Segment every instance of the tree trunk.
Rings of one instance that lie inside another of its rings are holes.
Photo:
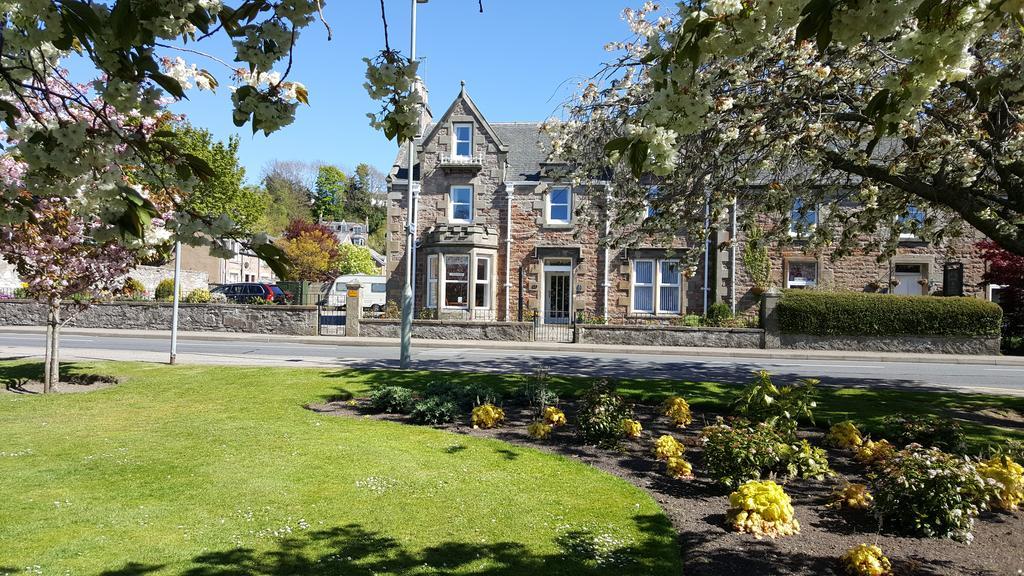
[[[60,301],[55,299],[49,302],[49,306],[47,322],[46,352],[44,359],[44,372],[43,393],[50,393],[59,382],[59,358],[58,354],[60,319]]]

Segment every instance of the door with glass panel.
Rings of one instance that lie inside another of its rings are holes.
[[[545,261],[544,268],[544,323],[549,324],[570,324],[571,296],[571,261],[555,260]]]

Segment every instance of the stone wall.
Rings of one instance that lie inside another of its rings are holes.
[[[780,334],[781,348],[808,350],[834,350],[917,353],[984,355],[998,355],[1000,351],[1000,339],[996,337],[985,337],[895,336],[891,337],[873,336],[832,336]]]
[[[533,339],[532,323],[524,322],[479,322],[440,320],[415,320],[413,323],[412,338],[455,340],[523,341],[529,341]],[[360,324],[360,337],[398,338],[400,331],[400,321],[387,319],[361,319]]]
[[[763,335],[764,331],[759,329],[733,328],[706,328],[616,325],[576,325],[581,343],[647,346],[719,347],[726,348],[762,348]]]
[[[173,280],[174,276],[173,268],[146,266],[140,266],[130,272],[128,276],[137,279],[144,287],[147,295],[153,295],[158,284],[165,279]],[[180,280],[182,297],[193,290],[201,288],[208,289],[209,285],[209,277],[207,272],[188,270],[182,268]]]
[[[258,306],[223,304],[181,304],[179,308],[179,330],[187,331],[240,332],[291,335],[315,335],[317,331],[317,307],[291,306]],[[172,307],[170,303],[136,302],[100,303],[76,314],[77,308],[71,305],[65,306],[62,314],[64,318],[74,318],[66,325],[83,328],[108,328],[112,329],[169,330],[171,325]],[[46,314],[45,305],[32,301],[10,300],[0,302],[0,326],[44,326]]]

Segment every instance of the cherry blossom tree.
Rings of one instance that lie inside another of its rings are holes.
[[[1013,0],[693,0],[664,9],[652,2],[624,14],[636,37],[607,47],[620,55],[570,103],[567,120],[549,123],[556,158],[566,161],[577,181],[612,180],[612,208],[620,222],[612,229],[634,232],[682,229],[700,239],[736,199],[751,219],[768,213],[775,232],[785,230],[813,209],[820,225],[806,231],[810,244],[838,246],[838,254],[861,248],[892,252],[902,231],[935,241],[961,233],[961,219],[1016,254],[1024,254],[1024,63],[1022,45],[1024,2]],[[659,217],[634,225],[649,205]]]
[[[1024,256],[1014,254],[1002,249],[992,241],[984,241],[980,244],[983,258],[986,262],[987,268],[983,278],[985,282],[1001,286],[1000,295],[1000,304],[1004,311],[1004,323],[1003,336],[1007,339],[1006,343],[1012,346],[1015,338],[1017,348],[1021,348],[1020,338],[1024,338]]]
[[[128,272],[138,265],[140,257],[153,248],[131,250],[109,234],[112,227],[95,218],[85,219],[76,212],[73,201],[65,198],[26,200],[32,207],[28,218],[18,223],[0,227],[0,255],[15,267],[19,275],[27,285],[26,290],[30,296],[47,304],[47,330],[44,366],[44,392],[50,392],[59,381],[59,354],[60,328],[71,318],[62,318],[62,304],[73,300],[80,310],[103,294],[120,288]],[[158,234],[154,228],[149,235]]]

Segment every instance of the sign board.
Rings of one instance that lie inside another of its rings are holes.
[[[359,296],[359,290],[357,289],[349,289],[347,292],[347,296],[350,298],[355,298]]]

